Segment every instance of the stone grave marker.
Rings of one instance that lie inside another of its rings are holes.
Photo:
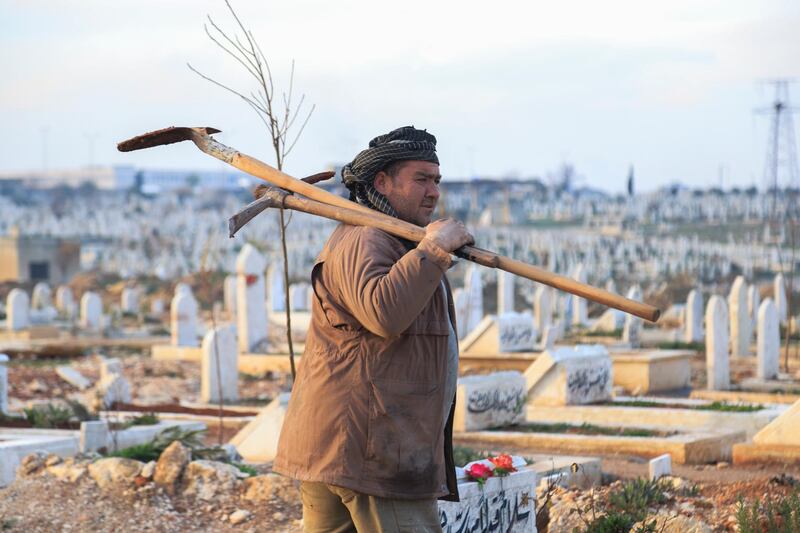
[[[0,414],[4,415],[8,415],[8,375],[7,364],[10,358],[5,354],[0,353]]]
[[[267,340],[268,326],[265,304],[265,287],[263,273],[266,267],[266,261],[260,252],[254,247],[248,243],[242,249],[238,256],[236,264],[237,278],[237,321],[238,329],[237,333],[239,350],[243,353],[251,352]],[[279,294],[283,299],[283,293]]]
[[[69,320],[73,319],[75,315],[75,303],[72,291],[69,286],[61,285],[56,291],[56,307],[60,314]]]
[[[649,479],[653,480],[657,480],[665,476],[672,476],[672,463],[670,454],[664,454],[649,460]]]
[[[285,312],[284,272],[281,265],[275,264],[269,268],[267,273],[269,292],[268,296],[269,304],[269,310],[272,312]]]
[[[13,331],[18,331],[26,329],[30,326],[30,312],[29,299],[27,294],[23,289],[15,288],[9,292],[6,302],[6,310],[7,316],[6,321],[8,330]]]
[[[572,325],[579,327],[585,326],[588,322],[587,307],[586,300],[576,295],[570,295],[569,297],[572,302]],[[586,269],[582,263],[576,267],[572,278],[582,283],[586,283]]]
[[[86,291],[81,298],[81,315],[80,319],[82,328],[93,330],[99,330],[101,326],[102,310],[102,302],[99,295],[90,291]]]
[[[474,330],[483,319],[484,315],[483,294],[483,284],[480,272],[476,265],[470,265],[467,269],[465,277],[466,305],[466,322],[459,329],[460,335],[463,339]]]
[[[751,323],[751,331],[757,331],[758,312],[760,305],[760,293],[757,285],[753,284],[748,289],[748,311]]]
[[[521,469],[504,477],[490,477],[481,488],[477,482],[461,481],[458,486],[460,502],[439,501],[438,505],[441,529],[443,533],[487,532],[494,531],[508,533],[536,533],[536,495],[537,473],[531,469]]]
[[[201,376],[201,401],[208,403],[219,403],[221,394],[224,402],[238,402],[238,354],[236,340],[236,329],[232,326],[223,326],[211,330],[205,335],[202,345]]]
[[[749,355],[751,333],[750,328],[751,323],[747,305],[747,285],[743,276],[737,276],[732,287],[728,298],[730,327],[730,337],[731,355],[741,357]]]
[[[761,304],[758,315],[757,336],[757,371],[756,375],[758,379],[765,380],[775,379],[778,375],[779,369],[780,353],[780,337],[778,319],[777,307],[770,298],[766,298]]]
[[[150,303],[150,311],[151,315],[155,315],[156,316],[164,314],[164,301],[160,298],[154,298]]]
[[[688,296],[686,306],[685,335],[684,340],[688,343],[702,342],[704,337],[703,318],[703,297],[701,292],[697,289],[693,289]]]
[[[717,295],[712,295],[707,305],[705,318],[706,334],[706,361],[708,385],[709,390],[728,390],[730,386],[729,347],[729,335],[728,328],[729,322],[728,311],[724,299]]]
[[[786,287],[784,276],[782,273],[778,273],[774,279],[773,285],[774,303],[780,324],[786,323],[788,316],[787,299],[785,286]]]
[[[521,373],[514,371],[506,371],[483,375],[476,375],[459,378],[458,383],[457,401],[454,419],[454,431],[472,431],[508,425],[518,423],[524,420],[524,407],[527,395],[526,381]]]
[[[601,345],[578,345],[573,348],[567,347],[550,349],[542,353],[526,370],[525,375],[528,391],[528,405],[556,406],[571,405],[581,405],[610,400],[612,396],[612,386],[613,380],[612,363],[607,349]]]
[[[171,332],[171,343],[175,346],[187,346],[194,347],[198,346],[197,317],[198,305],[187,285],[186,289],[176,289],[176,293],[172,300],[170,308]]]
[[[499,351],[503,353],[508,352],[522,352],[534,350],[536,336],[536,332],[533,323],[533,317],[528,313],[518,313],[510,312],[501,314],[498,319]]]
[[[51,290],[48,284],[44,282],[38,282],[33,288],[31,300],[31,309],[42,310],[52,306],[52,301]]]
[[[139,293],[137,289],[133,287],[126,287],[122,290],[120,303],[121,311],[124,313],[136,314],[139,310]]]
[[[507,272],[498,270],[497,275],[497,311],[498,315],[514,312],[514,275]]]
[[[552,290],[548,287],[544,285],[539,285],[536,290],[534,298],[534,307],[535,325],[538,332],[545,333],[546,329],[552,322]]]

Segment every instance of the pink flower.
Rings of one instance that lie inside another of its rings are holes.
[[[480,463],[475,463],[465,470],[465,472],[471,480],[475,481],[482,485],[488,478],[493,476],[493,471],[488,467]]]

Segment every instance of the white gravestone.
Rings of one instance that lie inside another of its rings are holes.
[[[59,286],[56,292],[56,307],[60,314],[70,320],[74,318],[75,314],[75,304],[72,290],[67,286]]]
[[[752,284],[748,290],[748,311],[751,323],[751,331],[756,331],[757,327],[758,312],[760,305],[760,294],[757,284]]]
[[[309,293],[311,289],[311,285],[307,283],[298,283],[290,285],[290,306],[293,311],[308,311]]]
[[[766,298],[761,304],[758,315],[757,336],[757,378],[764,380],[774,379],[778,376],[779,366],[780,334],[779,330],[778,317],[776,306],[770,298]]]
[[[548,287],[543,285],[539,285],[536,290],[534,298],[534,311],[536,330],[544,334],[546,329],[552,322],[552,290]]]
[[[729,334],[728,330],[729,320],[727,307],[723,298],[714,294],[709,300],[706,311],[705,320],[706,324],[706,362],[708,386],[709,390],[728,390],[730,386],[729,351]]]
[[[498,323],[499,349],[500,353],[511,352],[518,352],[533,351],[536,337],[536,332],[533,325],[533,317],[528,313],[516,313],[510,312],[500,315],[497,319]]]
[[[455,288],[452,294],[456,315],[456,321],[459,340],[463,338],[463,330],[466,318],[466,291],[462,288]]]
[[[18,288],[14,288],[9,292],[6,302],[6,309],[7,317],[6,321],[8,330],[13,331],[19,331],[30,327],[30,312],[29,299],[26,292]]]
[[[121,360],[118,358],[112,358],[100,357],[100,380],[110,375],[123,375],[123,368]]]
[[[162,315],[164,312],[164,301],[160,298],[154,298],[150,303],[150,314],[156,316]]]
[[[780,273],[775,276],[773,284],[774,303],[779,321],[782,324],[786,322],[788,317],[787,299],[785,285],[784,275]]]
[[[569,347],[551,349],[544,352],[529,366],[525,373],[525,377],[528,389],[528,405],[554,406],[579,405],[611,400],[613,377],[611,359],[606,348],[601,345],[578,345],[573,348]]]
[[[555,345],[555,343],[559,336],[558,330],[558,326],[554,324],[547,325],[547,327],[542,337],[541,345],[543,350],[548,350],[552,349]]]
[[[490,477],[481,488],[477,482],[462,480],[458,483],[459,502],[438,501],[438,507],[442,533],[492,532],[515,533],[536,533],[536,495],[537,473],[531,469],[522,469],[503,477]]]
[[[8,355],[0,353],[0,414],[4,415],[8,415],[8,372],[6,364],[9,360]]]
[[[498,270],[497,291],[497,315],[514,312],[514,275],[508,272]]]
[[[74,386],[80,390],[84,390],[90,387],[91,382],[77,370],[68,365],[64,365],[56,367],[56,374],[68,383]]]
[[[95,388],[95,392],[103,408],[107,408],[116,403],[130,403],[132,398],[129,382],[121,375],[116,374],[109,374],[100,379]]]
[[[227,275],[224,281],[223,290],[223,296],[224,308],[230,317],[236,317],[237,275]]]
[[[86,329],[97,330],[101,328],[102,310],[102,303],[100,296],[93,292],[87,291],[81,296],[81,316],[80,318],[81,326]]]
[[[747,285],[743,276],[738,276],[732,286],[728,299],[731,355],[740,357],[749,355],[751,333],[750,328],[750,318],[748,313],[747,296]]]
[[[110,435],[107,421],[100,420],[96,421],[81,421],[79,443],[79,451],[82,453],[96,452],[107,447]]]
[[[591,328],[591,331],[596,332],[604,332],[609,333],[614,332],[619,328],[619,324],[625,322],[625,313],[622,312],[615,309],[607,309],[594,323]]]
[[[132,287],[125,287],[121,294],[121,311],[124,313],[130,313],[134,314],[139,312],[139,294],[137,289]]]
[[[52,306],[52,299],[51,290],[48,284],[44,282],[38,282],[33,288],[31,300],[31,309],[41,310]]]
[[[201,401],[208,403],[216,403],[220,401],[220,392],[222,395],[222,400],[226,402],[234,402],[238,400],[238,354],[236,340],[236,329],[232,326],[223,326],[210,331],[205,335],[202,345],[201,376]]]
[[[649,479],[653,480],[657,480],[665,476],[672,476],[672,463],[670,454],[664,454],[654,458],[649,461]]]
[[[270,312],[285,312],[285,300],[284,277],[283,266],[276,264],[270,267],[267,273],[269,291],[268,295],[269,305]]]
[[[236,264],[237,278],[237,306],[238,342],[239,350],[243,353],[249,353],[266,340],[268,332],[268,325],[265,304],[265,287],[263,274],[266,266],[266,261],[260,252],[250,244],[246,244],[239,253]]]
[[[702,342],[704,337],[703,320],[703,297],[701,292],[697,289],[693,289],[688,295],[686,307],[685,334],[684,340],[688,343]]]
[[[197,317],[198,308],[197,303],[192,294],[190,289],[178,289],[172,300],[170,309],[171,327],[171,341],[173,346],[187,346],[194,347],[198,346]]]
[[[482,320],[484,315],[483,296],[483,285],[480,272],[476,265],[470,265],[467,269],[465,276],[465,290],[467,294],[466,301],[466,322],[462,325],[465,327],[459,329],[459,333],[462,338],[469,334]]]
[[[526,382],[524,377],[521,373],[514,371],[507,371],[483,375],[476,375],[459,378],[454,424],[454,431],[472,431],[515,424],[524,421],[524,410],[527,394]]]
[[[587,307],[587,300],[576,295],[571,295],[570,298],[572,302],[572,325],[580,327],[586,325],[588,322]],[[587,278],[586,274],[586,270],[583,264],[578,264],[574,272],[573,278],[582,283],[586,283]]]
[[[627,343],[633,348],[639,348],[641,339],[642,319],[630,314],[626,314],[623,329],[623,342]],[[641,302],[642,298],[642,292],[639,286],[637,285],[630,288],[627,294],[627,297],[632,300]]]

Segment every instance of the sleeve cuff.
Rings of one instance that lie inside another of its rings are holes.
[[[424,239],[419,242],[416,249],[423,253],[427,259],[433,261],[436,265],[440,267],[443,272],[450,268],[452,261],[451,255],[429,239]]]

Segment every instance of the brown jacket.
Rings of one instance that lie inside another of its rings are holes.
[[[311,275],[314,294],[311,324],[280,437],[274,471],[300,480],[323,482],[382,497],[409,499],[442,497],[458,501],[452,450],[453,397],[446,429],[442,431],[447,352],[450,317],[454,317],[453,302],[445,277],[447,309],[441,283],[451,262],[450,255],[427,241],[409,252],[397,238],[374,228],[341,225],[334,231],[317,260]]]

